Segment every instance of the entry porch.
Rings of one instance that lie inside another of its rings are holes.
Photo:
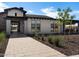
[[[6,18],[6,34],[9,35],[13,33],[19,33],[26,34],[26,30],[27,20],[25,17],[14,17],[10,16],[12,17],[8,16]]]

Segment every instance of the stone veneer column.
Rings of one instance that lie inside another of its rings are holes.
[[[10,35],[11,27],[11,20],[6,20],[6,32],[9,36]]]
[[[27,34],[27,20],[24,20],[24,34]]]

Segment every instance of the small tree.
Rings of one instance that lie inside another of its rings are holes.
[[[72,21],[75,17],[75,15],[72,15],[69,13],[73,11],[69,8],[60,10],[62,9],[58,8],[57,12],[58,10],[58,15],[57,19],[59,23],[59,24],[63,24],[63,32],[65,35],[65,28],[66,24],[72,24]],[[70,32],[72,28],[73,27],[70,27],[68,33],[69,35],[70,33]],[[65,36],[64,37],[65,39]],[[68,37],[68,39],[69,39],[69,38]]]
[[[58,10],[58,15],[57,19],[60,23],[61,24],[62,22],[63,26],[63,31],[65,34],[65,25],[68,24],[72,24],[72,20],[76,17],[75,16],[70,14],[70,12],[71,12],[73,11],[69,8],[61,10],[59,7],[58,9],[57,12]],[[69,32],[70,34],[70,29]]]

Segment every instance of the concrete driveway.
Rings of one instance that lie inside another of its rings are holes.
[[[64,56],[66,55],[62,54],[56,50],[49,47],[37,41],[30,37],[25,37],[21,38],[10,38],[8,44],[5,54],[5,57],[52,57],[55,56],[53,57],[60,56]]]

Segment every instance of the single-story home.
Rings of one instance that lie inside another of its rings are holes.
[[[48,16],[42,15],[27,14],[28,11],[25,11],[22,7],[18,8],[19,7],[15,7],[11,8],[8,8],[3,11],[5,12],[0,12],[0,31],[5,31],[6,33],[6,34],[10,35],[12,33],[18,32],[16,33],[20,32],[19,33],[29,34],[33,34],[35,31],[39,31],[37,32],[41,34],[46,34],[59,33],[63,33],[63,25],[61,25],[57,24],[57,23],[56,19],[53,18]],[[78,20],[77,20],[73,20],[73,28],[74,27],[78,32],[79,22]],[[66,29],[68,29],[69,26],[72,26],[72,25],[66,25]],[[77,24],[76,27],[74,24]]]

